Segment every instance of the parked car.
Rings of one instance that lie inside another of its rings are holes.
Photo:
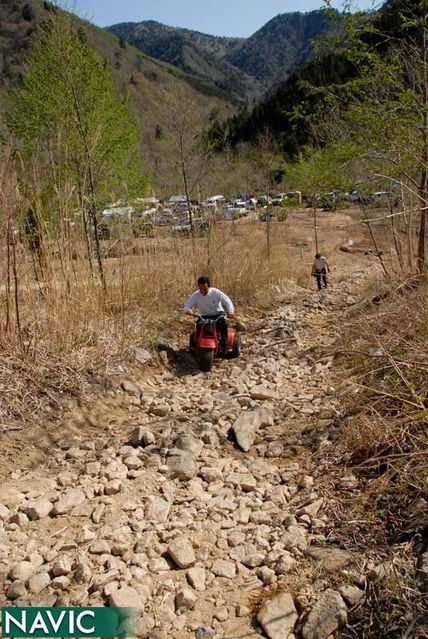
[[[175,234],[184,235],[191,235],[191,228],[190,221],[186,220],[178,224],[171,226],[171,232]],[[201,218],[193,218],[193,224],[195,233],[203,234],[209,230],[210,226],[209,222]]]
[[[279,193],[272,198],[272,204],[275,206],[279,206],[283,204],[288,198],[287,194],[285,193]]]

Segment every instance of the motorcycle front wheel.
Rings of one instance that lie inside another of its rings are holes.
[[[198,364],[199,370],[205,372],[209,372],[212,368],[214,357],[214,349],[199,349],[197,355]]]

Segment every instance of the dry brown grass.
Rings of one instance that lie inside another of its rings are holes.
[[[347,337],[348,344],[351,337],[352,347],[341,361],[348,371],[351,362],[353,375],[347,402],[348,412],[354,415],[341,437],[341,442],[350,452],[349,461],[357,468],[378,476],[371,486],[371,492],[383,494],[382,486],[393,488],[395,498],[399,499],[402,491],[409,497],[409,489],[414,498],[427,492],[426,456],[428,413],[428,359],[427,282],[421,281],[417,287],[398,295],[394,295],[371,313],[354,320]]]
[[[355,548],[374,563],[392,562],[394,567],[388,579],[370,584],[364,604],[352,613],[345,637],[396,638],[420,638],[428,636],[427,593],[421,592],[415,579],[417,554],[427,542],[428,524],[427,500],[428,496],[428,328],[427,299],[428,283],[422,279],[413,288],[406,287],[396,294],[391,294],[352,320],[345,328],[346,342],[342,342],[337,364],[341,379],[346,379],[347,393],[343,395],[343,414],[347,416],[346,424],[335,439],[335,457],[340,459],[340,467],[335,463],[338,474],[356,474],[359,487],[351,492],[344,491],[339,502],[337,518],[338,537],[351,541]]]
[[[62,395],[81,395],[94,379],[98,381],[117,362],[131,343],[153,348],[162,332],[168,331],[178,335],[187,333],[191,327],[184,321],[181,309],[184,300],[194,290],[196,277],[203,273],[210,275],[214,284],[229,293],[241,311],[257,306],[267,307],[276,294],[274,287],[295,277],[298,269],[291,262],[292,257],[285,248],[286,223],[272,223],[268,249],[265,223],[241,222],[220,222],[206,237],[194,238],[174,237],[163,229],[156,230],[155,237],[135,238],[125,225],[114,240],[102,242],[104,255],[104,265],[107,288],[105,293],[97,276],[95,259],[91,271],[82,230],[78,221],[74,227],[67,222],[73,215],[67,193],[60,194],[56,224],[43,225],[40,237],[41,253],[30,250],[28,236],[23,229],[28,203],[15,176],[4,167],[0,176],[2,219],[0,254],[0,348],[3,354],[0,369],[0,391],[3,397],[0,416],[6,425],[35,415],[42,404],[51,404],[54,409]]]

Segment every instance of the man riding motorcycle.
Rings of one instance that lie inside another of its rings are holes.
[[[220,334],[220,350],[224,353],[228,351],[227,338],[228,334],[227,323],[225,315],[225,309],[229,318],[234,318],[234,306],[231,300],[227,295],[217,288],[211,287],[209,278],[206,276],[202,276],[197,279],[198,289],[187,300],[184,305],[185,315],[194,316],[193,307],[196,307],[200,315],[203,319],[210,319],[215,320]]]

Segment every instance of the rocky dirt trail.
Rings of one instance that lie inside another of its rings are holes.
[[[285,638],[326,639],[346,624],[348,611],[364,597],[365,578],[349,551],[329,544],[328,500],[321,491],[323,469],[319,451],[316,464],[312,452],[327,444],[340,415],[340,398],[330,379],[334,348],[343,315],[379,268],[371,260],[326,290],[322,300],[313,291],[265,316],[245,339],[242,358],[217,363],[210,374],[170,370],[138,381],[123,381],[122,390],[98,400],[83,414],[74,413],[54,437],[49,462],[32,470],[11,469],[0,490],[0,595],[2,605],[85,606],[134,606],[141,609],[136,636],[154,638]]]

